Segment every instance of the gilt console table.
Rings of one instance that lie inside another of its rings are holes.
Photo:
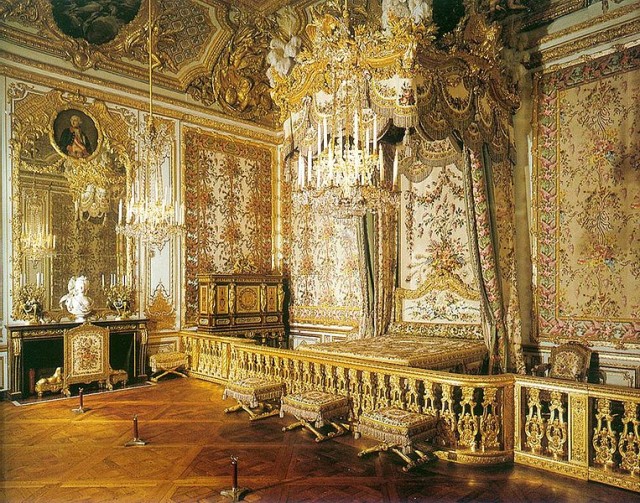
[[[198,274],[198,329],[207,333],[255,339],[266,345],[282,348],[288,347],[283,319],[284,285],[282,275],[240,274]]]
[[[32,325],[24,324],[6,324],[8,339],[10,368],[8,398],[13,400],[28,396],[32,392],[30,385],[32,381],[51,373],[58,367],[64,367],[64,334],[66,330],[79,326],[80,322],[61,322],[56,323]],[[134,318],[119,320],[90,320],[93,324],[109,328],[109,345],[110,365],[113,369],[126,370],[130,382],[147,379],[146,368],[146,358],[148,334],[147,329],[147,319]]]

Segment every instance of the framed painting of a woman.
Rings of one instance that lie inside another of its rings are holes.
[[[101,135],[98,127],[93,118],[81,110],[75,109],[65,109],[58,113],[53,122],[51,131],[52,137],[52,145],[62,156],[80,160],[93,158],[99,149],[101,141]]]

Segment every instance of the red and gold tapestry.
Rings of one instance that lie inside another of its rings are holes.
[[[537,141],[538,148],[535,179],[536,308],[538,340],[582,339],[622,347],[630,343],[640,343],[640,157],[640,46],[542,75],[538,82]]]

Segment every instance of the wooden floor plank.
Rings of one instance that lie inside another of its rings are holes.
[[[7,402],[0,403],[0,434],[2,438],[0,457],[0,501],[17,502],[213,502],[230,500],[220,495],[220,491],[231,487],[231,455],[239,457],[239,485],[251,488],[244,500],[250,503],[355,502],[492,502],[501,503],[638,501],[637,494],[599,484],[578,481],[521,466],[474,468],[438,461],[405,474],[401,470],[402,462],[388,452],[358,459],[357,452],[370,443],[347,435],[318,445],[304,429],[283,433],[280,428],[293,420],[289,417],[250,422],[246,413],[225,414],[223,409],[232,403],[221,399],[222,387],[216,384],[193,379],[169,378],[154,386],[86,396],[85,404],[91,411],[78,415],[71,411],[77,404],[77,397],[19,407]],[[143,447],[123,447],[133,437],[132,420],[134,414],[138,415],[140,436],[149,442]]]

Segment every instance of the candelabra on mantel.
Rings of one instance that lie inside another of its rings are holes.
[[[45,296],[44,279],[43,274],[39,272],[36,275],[36,284],[28,283],[24,274],[20,277],[20,286],[17,293],[14,305],[19,306],[19,311],[16,315],[16,319],[21,319],[26,321],[30,324],[36,324],[40,323],[42,319],[43,305]]]
[[[115,274],[111,274],[109,283],[107,286],[104,273],[101,279],[102,283],[102,287],[108,308],[116,311],[117,315],[117,319],[126,319],[131,315],[133,306],[133,299],[135,291],[131,284],[131,280],[124,274],[121,279]]]

